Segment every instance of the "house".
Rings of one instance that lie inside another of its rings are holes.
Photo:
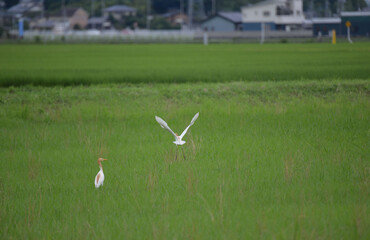
[[[182,25],[186,23],[187,23],[188,19],[187,15],[183,13],[179,10],[175,10],[164,14],[162,14],[162,18],[163,17],[172,25],[178,25],[176,24]]]
[[[55,32],[59,32],[60,33],[65,31],[75,29],[73,30],[83,29],[87,27],[88,21],[88,13],[84,9],[80,8],[66,8],[65,11],[61,10],[52,15],[41,18],[34,18],[30,23],[30,28],[32,29],[47,30],[51,30]]]
[[[326,36],[331,34],[332,30],[335,30],[338,36],[339,34],[340,36],[341,22],[341,18],[313,18],[312,21],[312,25],[313,35],[316,36]]]
[[[288,30],[297,28],[301,28],[302,24],[304,20],[303,9],[303,5],[302,0],[267,0],[260,2],[253,5],[248,5],[242,8],[242,16],[243,30],[248,31],[257,31],[261,30],[262,23],[264,23],[266,29],[275,30]]]
[[[323,36],[330,35],[332,30],[336,31],[337,35],[341,35],[343,36],[347,35],[347,27],[346,25],[347,21],[350,22],[350,30],[351,36],[363,36],[370,37],[370,11],[358,11],[356,12],[342,12],[340,18],[312,18],[313,31],[313,35],[317,37],[320,33]]]
[[[11,14],[18,17],[30,16],[39,15],[43,10],[44,9],[43,0],[19,0],[21,1],[17,4],[11,7],[7,10],[7,13]]]
[[[66,21],[67,24],[69,29],[83,29],[87,26],[89,14],[88,15],[87,11],[82,8],[66,8],[65,11],[61,10],[56,13],[56,14],[49,16],[48,20],[50,20],[56,22],[61,22]]]
[[[348,21],[351,23],[350,30],[352,36],[365,36],[369,37],[370,35],[370,11],[359,11],[355,12],[342,12],[341,15],[341,31],[343,35],[347,33],[346,21],[347,22]]]
[[[104,30],[108,30],[112,28],[112,26],[108,19],[104,17],[93,17],[89,19],[88,22],[87,28],[90,29]]]
[[[219,31],[226,32],[239,31],[243,29],[242,22],[242,17],[241,13],[237,12],[218,12],[216,15],[209,18],[202,22],[201,25],[202,29],[208,31]]]
[[[110,15],[115,19],[119,21],[129,16],[136,16],[137,10],[134,8],[124,5],[116,5],[103,9],[103,16],[106,18],[110,17],[108,16]]]

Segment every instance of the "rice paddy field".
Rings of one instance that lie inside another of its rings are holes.
[[[0,239],[370,239],[370,42],[355,44],[271,44],[167,45],[163,44],[141,45],[0,45],[0,154],[1,158],[0,181]],[[186,157],[180,153],[175,157],[177,147],[172,143],[173,137],[159,126],[154,117],[161,116],[175,132],[181,133],[197,111],[201,114],[184,138],[186,144],[181,147]],[[108,158],[103,164],[106,181],[101,188],[95,190],[94,179],[99,169],[97,162],[98,157]]]

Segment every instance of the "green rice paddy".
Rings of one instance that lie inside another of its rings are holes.
[[[211,45],[207,47],[196,45],[0,45],[0,154],[1,158],[0,181],[0,239],[369,239],[370,235],[370,86],[369,77],[370,43],[331,45],[327,44]],[[175,132],[181,133],[197,111],[201,114],[184,139],[187,143],[182,147],[186,155],[186,160],[180,154],[175,161],[176,146],[172,143],[173,137],[159,126],[154,117],[161,116]],[[104,186],[98,189],[94,188],[94,179],[99,169],[97,162],[99,156],[110,159],[103,163],[105,178]]]
[[[364,43],[331,45],[327,44],[268,44],[264,45],[252,44],[223,44],[206,46],[193,44],[179,45],[84,45],[0,45],[0,86],[15,86],[30,84],[47,86],[62,85],[73,85],[103,83],[172,83],[195,82],[269,81],[308,80],[341,79],[368,79],[370,75],[369,61],[370,57],[370,43]]]

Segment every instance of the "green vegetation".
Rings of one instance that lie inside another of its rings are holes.
[[[0,171],[0,239],[9,239],[276,239],[368,239],[370,235],[370,163],[370,84],[368,76],[369,44],[331,46],[327,45],[276,44],[263,46],[255,45],[219,45],[215,46],[179,45],[16,45],[0,46],[1,53],[8,52],[8,60],[0,53],[0,76],[2,86],[21,85],[0,88],[0,152],[2,164]],[[183,147],[187,157],[175,159],[176,147],[170,134],[161,128],[154,118],[155,114],[165,119],[173,130],[181,132],[198,110],[200,115],[185,137],[186,143]],[[98,169],[97,159],[100,155],[110,160],[103,162],[105,177],[104,187],[95,190],[93,181]],[[58,86],[46,87],[42,86],[22,85],[27,83]],[[81,83],[90,85],[60,86]],[[173,79],[183,83],[168,83]],[[163,63],[168,63],[167,74]]]
[[[264,45],[248,44],[229,45],[223,44],[206,46],[198,45],[64,45],[0,45],[0,86],[15,86],[30,84],[47,86],[58,85],[72,85],[102,83],[129,83],[218,82],[245,81],[274,81],[302,79],[306,80],[333,79],[368,79],[370,75],[369,61],[370,57],[370,43],[364,43],[331,45],[327,44],[268,44]]]

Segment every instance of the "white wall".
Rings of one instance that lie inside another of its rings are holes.
[[[300,24],[304,21],[303,9],[303,5],[302,0],[277,0],[269,2],[263,4],[259,4],[253,5],[248,7],[248,6],[242,8],[242,22],[246,23],[265,22],[273,22],[276,24]],[[292,15],[288,15],[278,16],[276,14],[276,8],[279,6],[285,5],[290,1],[293,13]]]
[[[242,22],[274,22],[274,21],[276,17],[276,11],[277,3],[273,3],[264,5],[260,5],[248,7],[243,7],[242,10]],[[267,12],[271,15],[267,16],[264,16],[264,12]]]

